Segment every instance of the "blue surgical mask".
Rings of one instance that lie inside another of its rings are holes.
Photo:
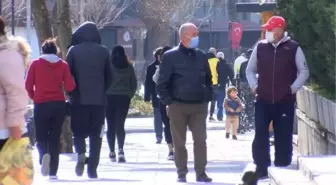
[[[197,36],[195,37],[193,37],[190,42],[189,47],[192,48],[197,48],[199,44],[199,37]]]

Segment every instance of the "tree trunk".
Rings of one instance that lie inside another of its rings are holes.
[[[31,3],[32,11],[34,19],[35,26],[37,33],[38,41],[40,47],[46,39],[53,37],[52,33],[51,26],[49,18],[49,14],[45,3],[45,0],[32,0]]]
[[[67,53],[67,49],[71,39],[72,33],[72,31],[70,19],[70,14],[69,1],[67,0],[58,0],[57,3],[57,17],[56,30],[58,38],[62,58],[65,59]],[[67,117],[66,118],[63,125],[61,139],[60,141],[61,145],[61,153],[73,153],[73,145],[72,134],[70,124],[70,119],[71,118]]]
[[[67,53],[67,49],[69,44],[71,40],[72,35],[72,31],[70,19],[70,12],[69,1],[67,0],[58,0],[57,3],[57,15],[58,19],[56,20],[59,20],[57,25],[58,31],[57,29],[57,34],[59,37],[59,45],[62,55],[63,59],[65,59]]]
[[[143,19],[143,21],[147,28],[147,52],[145,57],[146,61],[150,61],[153,60],[153,51],[158,47],[169,45],[169,29],[168,25],[164,24],[163,25],[160,21],[152,19]]]

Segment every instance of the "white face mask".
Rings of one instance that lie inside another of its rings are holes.
[[[272,43],[274,40],[274,33],[270,31],[266,31],[265,36],[265,38],[267,41]]]

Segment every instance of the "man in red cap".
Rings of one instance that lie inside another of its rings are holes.
[[[286,23],[283,17],[277,16],[272,16],[269,20],[262,28],[266,30],[265,39],[260,41],[253,50],[246,71],[247,79],[252,90],[257,96],[257,100],[255,104],[255,135],[252,147],[253,159],[257,167],[256,171],[259,178],[267,178],[268,174],[267,168],[271,163],[270,155],[269,132],[269,124],[273,120],[274,134],[275,156],[274,165],[278,167],[285,167],[291,164],[292,160],[292,140],[294,116],[295,112],[296,93],[305,83],[309,76],[309,72],[304,54],[298,43],[292,40],[285,31]]]

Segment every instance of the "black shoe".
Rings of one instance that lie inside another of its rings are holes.
[[[88,173],[88,177],[91,179],[97,179],[98,177],[97,172],[94,170],[88,170],[87,173]]]
[[[174,159],[174,153],[173,152],[169,152],[167,159],[171,161],[175,160]]]
[[[237,140],[237,136],[235,135],[233,135],[232,138],[233,140]]]
[[[89,157],[86,157],[85,161],[85,165],[87,165],[89,162]]]
[[[217,118],[218,121],[223,121],[223,119],[221,118]]]
[[[268,172],[267,168],[258,168],[257,166],[256,172],[257,178],[260,180],[269,178],[268,177]]]
[[[118,156],[118,162],[121,163],[125,163],[126,162],[125,155],[123,149],[119,149]]]
[[[198,182],[212,182],[212,178],[208,177],[206,173],[205,172],[201,173],[203,174],[197,175],[196,180]]]
[[[209,121],[217,121],[212,117],[211,118],[210,116]]]
[[[181,175],[178,175],[177,182],[179,182],[183,183],[187,182],[186,175],[182,174],[184,175],[179,174]]]
[[[244,184],[249,185],[257,185],[258,181],[258,176],[257,178],[256,172],[250,171],[246,171],[248,172],[245,172],[242,178],[243,184],[246,185]]]
[[[226,133],[226,139],[229,139],[230,137],[230,133]]]
[[[292,163],[288,162],[290,163],[286,162],[288,163],[283,163],[275,161],[274,162],[275,167],[286,167],[290,165]]]
[[[116,162],[116,154],[113,150],[111,153],[110,151],[109,158],[110,158],[112,162]]]
[[[162,142],[162,138],[160,137],[158,137],[156,141],[156,144],[161,144]]]

